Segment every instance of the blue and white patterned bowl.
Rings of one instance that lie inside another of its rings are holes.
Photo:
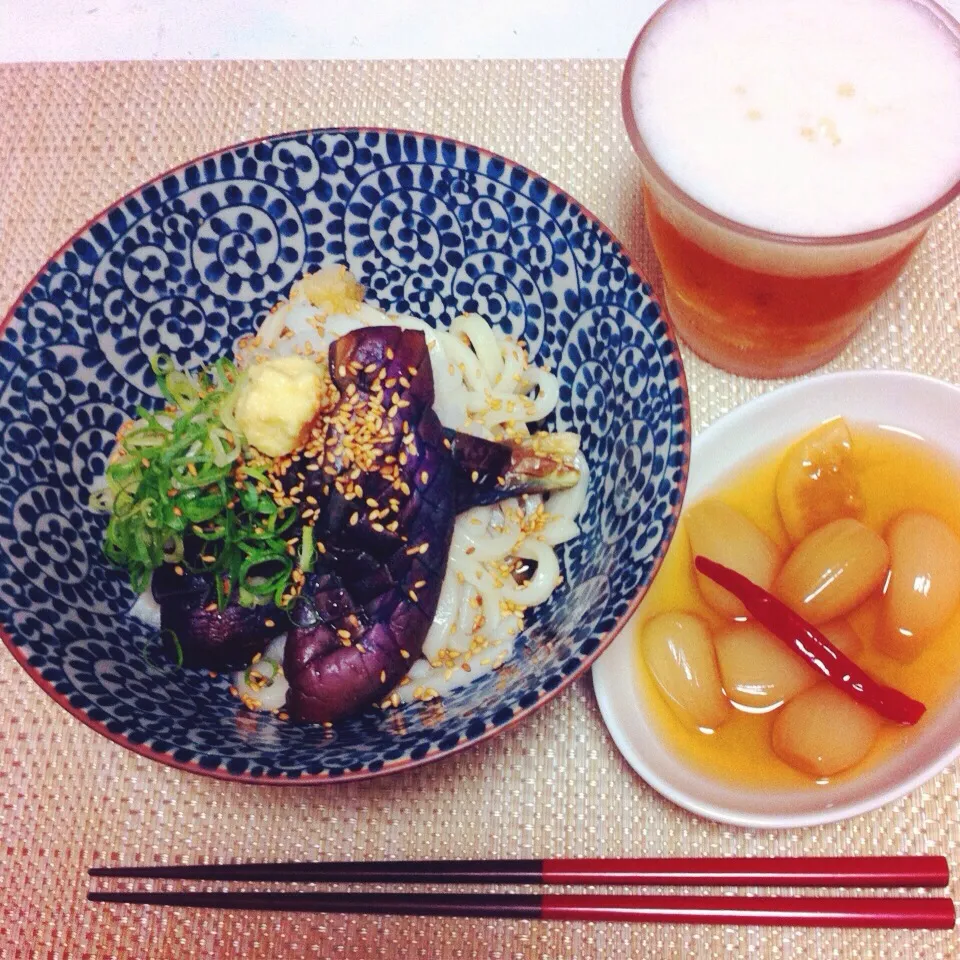
[[[545,702],[587,668],[634,610],[671,540],[683,494],[689,451],[688,404],[681,362],[671,330],[619,243],[601,223],[563,192],[528,170],[476,147],[412,132],[337,128],[286,134],[235,146],[186,164],[130,193],[72,237],[29,284],[6,318],[0,345],[0,613],[6,644],[34,680],[62,706],[106,737],[162,763],[231,780],[286,784],[369,776],[436,759],[496,733]],[[306,270],[331,261],[346,263],[378,305],[446,324],[460,311],[478,311],[528,343],[538,362],[555,370],[563,382],[555,426],[578,431],[592,472],[581,537],[560,549],[564,583],[536,612],[504,667],[436,703],[365,715],[329,730],[280,722],[269,714],[250,714],[227,692],[228,680],[163,664],[156,638],[128,614],[136,598],[123,575],[107,566],[99,548],[105,520],[86,506],[91,486],[102,472],[116,430],[137,406],[161,402],[147,359],[158,350],[172,353],[180,364],[197,365],[224,352]]]

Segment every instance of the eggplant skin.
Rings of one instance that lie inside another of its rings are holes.
[[[301,591],[301,609],[295,608],[291,620],[302,625],[289,631],[284,659],[284,673],[290,684],[286,708],[293,720],[330,723],[382,703],[418,657],[434,617],[445,572],[455,514],[452,455],[433,407],[433,378],[424,334],[391,326],[361,329],[334,342],[330,358],[331,373],[343,395],[351,382],[362,396],[369,396],[383,369],[391,391],[386,418],[394,422],[395,435],[382,444],[382,456],[399,457],[397,485],[387,482],[375,470],[355,479],[379,509],[393,500],[396,530],[385,529],[386,518],[374,518],[354,500],[344,503],[332,483],[320,510],[314,533],[327,549]],[[352,468],[337,459],[338,437],[327,438],[333,468],[347,472]],[[308,488],[324,479],[307,479]],[[315,470],[311,478],[325,477]]]
[[[310,722],[333,722],[378,704],[396,687],[420,652],[434,617],[444,576],[453,525],[452,503],[448,497],[443,505],[420,510],[424,521],[432,526],[429,554],[410,556],[402,548],[371,575],[347,585],[333,569],[309,577],[291,618],[311,625],[290,630],[284,660],[284,672],[290,684],[286,708],[292,719]],[[334,555],[330,568],[344,567]],[[310,615],[304,616],[301,607],[309,605]]]
[[[346,647],[337,632],[348,620],[328,621],[306,630],[295,630],[288,641],[292,653],[285,657],[284,670],[291,685],[286,708],[292,717],[301,721],[334,722],[375,704],[399,683],[408,668],[408,661],[400,651],[407,650],[411,657],[417,656],[431,621],[417,605],[401,601],[399,591],[392,588],[381,619],[369,619],[359,632],[359,639]],[[315,597],[330,589],[336,578],[331,577],[326,586],[317,584]],[[413,646],[416,653],[406,649]]]
[[[282,633],[289,621],[286,615],[272,604],[254,607],[243,607],[233,599],[223,610],[217,609],[214,583],[209,576],[198,574],[177,574],[172,565],[166,564],[153,573],[152,591],[161,609],[161,629],[165,651],[170,658],[185,667],[209,669],[220,672],[245,668],[257,652],[261,652],[269,639]]]
[[[573,462],[580,444],[574,435],[541,433],[519,440],[493,441],[446,429],[445,436],[454,460],[454,494],[457,513],[474,507],[493,504],[508,498],[526,494],[541,494],[571,488],[579,480],[579,471]]]

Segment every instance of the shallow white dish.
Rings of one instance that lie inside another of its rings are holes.
[[[618,748],[637,773],[656,790],[677,804],[704,817],[741,826],[787,828],[833,822],[873,810],[910,792],[960,757],[960,695],[925,718],[908,748],[848,781],[814,788],[764,791],[734,787],[689,765],[661,740],[650,710],[638,691],[634,622],[643,612],[643,605],[592,669],[594,685],[602,716]],[[852,421],[872,423],[918,435],[960,462],[960,388],[916,374],[887,371],[864,371],[811,377],[757,398],[720,419],[694,441],[686,500],[693,504],[737,468],[767,449],[777,448],[825,420],[841,415]]]

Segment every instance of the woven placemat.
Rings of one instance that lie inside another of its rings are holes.
[[[839,825],[781,832],[740,830],[709,823],[670,805],[631,773],[607,736],[586,678],[518,727],[447,761],[394,777],[322,788],[275,788],[232,785],[182,773],[126,752],[79,724],[39,691],[3,649],[0,662],[0,956],[12,958],[198,957],[503,958],[791,957],[934,958],[960,953],[956,934],[738,929],[501,921],[209,913],[85,904],[86,867],[95,861],[427,857],[945,853],[956,866],[960,829],[960,771],[954,767],[896,804]],[[529,166],[572,193],[611,227],[655,285],[660,281],[640,216],[637,168],[619,118],[619,63],[611,61],[432,61],[428,62],[245,62],[0,66],[0,315],[54,249],[93,214],[145,180],[191,157],[254,136],[296,128],[366,124],[420,129],[480,144]],[[960,383],[960,211],[955,207],[937,221],[906,273],[878,306],[869,325],[829,370],[867,367],[912,369]],[[695,430],[775,384],[733,378],[685,352]]]

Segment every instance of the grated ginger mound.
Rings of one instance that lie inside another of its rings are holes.
[[[349,272],[345,265],[332,265],[321,268],[318,272],[305,275],[291,291],[291,300],[295,298],[297,288],[303,293],[312,305],[328,314],[350,314],[356,311],[362,302],[364,293],[363,288]]]
[[[320,409],[332,404],[336,390],[322,366],[313,360],[298,356],[272,358],[253,366],[239,389],[235,412],[237,423],[249,444],[268,456],[277,457],[291,453],[302,445],[304,431]]]

